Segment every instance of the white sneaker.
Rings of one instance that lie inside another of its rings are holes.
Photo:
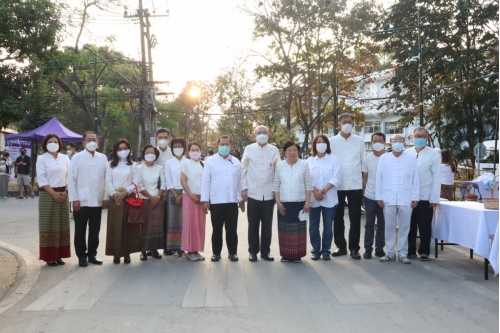
[[[411,261],[405,256],[400,256],[399,259],[400,262],[406,264],[411,264]]]
[[[188,254],[187,257],[189,260],[194,261],[198,261],[199,259],[197,255],[193,253],[192,254]]]
[[[381,263],[382,262],[395,261],[395,258],[394,254],[393,256],[386,254],[386,255],[380,258]]]
[[[199,253],[194,254],[197,256],[199,260],[205,260],[205,257],[204,257]]]

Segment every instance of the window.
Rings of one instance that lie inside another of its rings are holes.
[[[355,129],[354,129],[356,133],[361,133],[363,128],[364,127],[358,126],[360,125],[355,125]]]
[[[365,142],[365,150],[368,150],[369,151],[373,150],[371,142]]]
[[[399,122],[385,122],[385,134],[402,134],[403,132],[403,128],[397,123]]]
[[[371,133],[380,132],[381,128],[380,127],[380,121],[369,121],[365,122],[365,133]]]

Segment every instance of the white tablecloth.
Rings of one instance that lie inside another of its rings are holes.
[[[485,189],[485,186],[483,182],[479,181],[472,181],[472,182],[477,184],[479,188],[479,192],[480,192],[482,198],[491,198],[491,190],[489,189]],[[497,182],[494,191],[494,198],[499,198],[498,181]],[[471,193],[474,193],[473,189],[472,191],[471,189]]]
[[[498,252],[498,230],[499,210],[485,210],[482,203],[463,201],[465,202],[451,202],[441,201],[436,209],[433,224],[433,237],[437,239],[444,240],[469,248],[482,257],[489,259],[496,275],[499,273]],[[493,247],[491,243],[490,239],[493,239]]]

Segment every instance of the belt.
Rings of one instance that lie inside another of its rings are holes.
[[[56,192],[63,192],[67,189],[66,188],[65,186],[61,187],[52,187],[52,189]],[[39,191],[46,192],[46,191],[43,187],[39,187]]]

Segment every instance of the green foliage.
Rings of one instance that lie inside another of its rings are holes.
[[[425,123],[434,133],[441,146],[452,150],[459,160],[474,160],[472,149],[479,136],[481,141],[492,138],[495,128],[495,117],[498,113],[498,74],[499,69],[498,48],[498,1],[494,0],[479,1],[475,0],[433,0],[425,2],[420,10],[422,23],[431,23],[432,27],[422,29],[422,57],[424,73],[424,86],[427,92],[423,97],[428,105],[425,116]],[[414,124],[418,113],[418,74],[416,66],[408,63],[409,59],[417,54],[408,44],[395,36],[383,35],[376,38],[384,41],[385,50],[392,53],[395,67],[395,75],[387,85],[398,97],[386,103],[385,107],[401,115],[403,125]],[[417,9],[414,1],[401,0],[391,6],[379,26],[380,29],[415,25],[417,21]],[[401,32],[406,38],[416,44],[418,37],[416,29]],[[472,81],[495,72],[497,76]],[[469,145],[464,150],[464,142]]]

